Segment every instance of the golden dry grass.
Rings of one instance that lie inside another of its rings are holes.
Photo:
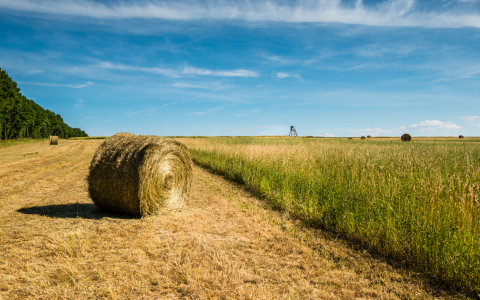
[[[140,219],[133,219],[97,210],[89,198],[85,180],[93,153],[102,141],[93,140],[77,141],[66,140],[53,148],[46,142],[13,146],[0,149],[0,277],[0,298],[5,299],[304,299],[426,299],[461,298],[433,288],[410,272],[396,269],[327,233],[306,228],[284,215],[270,209],[240,187],[195,166],[190,206],[181,212]]]

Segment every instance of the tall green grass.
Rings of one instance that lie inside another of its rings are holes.
[[[221,173],[229,178],[243,183],[268,199],[276,206],[305,221],[339,233],[389,257],[397,259],[418,270],[422,270],[434,279],[471,292],[480,293],[480,205],[479,201],[480,183],[480,142],[429,141],[424,143],[405,143],[389,141],[356,141],[316,139],[291,139],[215,138],[199,140],[189,139],[182,140],[189,146],[193,159],[196,163]]]

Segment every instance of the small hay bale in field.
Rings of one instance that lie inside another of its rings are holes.
[[[406,133],[401,136],[401,140],[404,142],[410,142],[412,138],[411,135],[410,135]]]
[[[348,140],[352,140],[354,138],[350,137],[349,136]]]
[[[372,136],[370,135],[368,135],[367,138],[372,138]]]
[[[50,136],[50,145],[58,145],[58,136]]]
[[[463,139],[465,137],[463,135],[459,135],[459,139]]]
[[[136,135],[128,133],[119,133],[105,140],[98,148],[92,160],[89,174],[87,179],[90,197],[97,206],[103,209],[138,216],[145,216],[161,210],[177,210],[183,207],[188,199],[190,193],[192,177],[192,162],[187,146],[173,139],[158,137],[159,136]]]
[[[365,140],[367,138],[365,136],[361,136],[361,140]]]

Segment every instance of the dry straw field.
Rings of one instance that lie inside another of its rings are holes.
[[[450,251],[450,242],[459,247],[450,257],[465,270],[476,250],[472,248],[479,235],[475,224],[478,190],[478,154],[474,153],[475,142],[464,143],[382,144],[371,140],[336,141],[318,140],[277,141],[272,139],[197,139],[182,140],[191,147],[193,156],[198,163],[223,172],[229,177],[242,182],[265,199],[259,199],[239,185],[194,165],[190,200],[182,211],[140,218],[110,213],[97,209],[89,197],[86,179],[93,154],[103,140],[60,140],[58,145],[50,146],[48,140],[4,142],[0,144],[0,299],[374,299],[466,299],[465,293],[441,288],[423,274],[386,263],[387,255],[399,255],[413,263],[424,253],[416,248],[431,251],[432,276],[446,276],[440,250]],[[420,224],[432,239],[429,248],[421,248],[421,234],[415,224]],[[384,249],[386,256],[378,255],[352,240],[341,236],[355,237],[370,249]],[[477,272],[458,279],[477,283]],[[399,229],[397,222],[401,222],[411,236]],[[313,227],[301,220],[323,225]],[[400,251],[393,251],[393,242]]]

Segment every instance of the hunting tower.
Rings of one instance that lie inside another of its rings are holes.
[[[289,131],[288,136],[294,137],[298,137],[298,135],[293,125],[292,127],[291,125],[290,129],[290,133]]]

